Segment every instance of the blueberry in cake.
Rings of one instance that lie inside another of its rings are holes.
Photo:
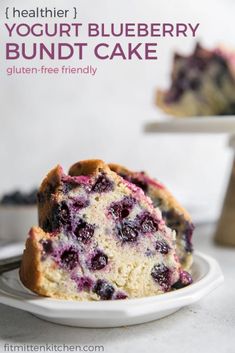
[[[184,287],[192,282],[191,276],[182,268],[175,251],[175,232],[166,226],[159,209],[155,208],[151,201],[140,188],[126,180],[110,169],[103,161],[97,160],[81,161],[71,167],[68,176],[59,165],[51,171],[43,181],[38,194],[39,222],[39,227],[34,227],[30,230],[25,249],[20,270],[20,277],[22,282],[26,287],[40,295],[58,298],[77,300],[111,300],[149,296],[164,293],[176,288]]]
[[[191,116],[230,115],[235,114],[235,95],[234,56],[224,49],[206,50],[197,44],[193,53],[188,56],[183,56],[176,53],[174,57],[170,88],[166,91],[158,90],[156,104],[167,113],[176,116]]]
[[[183,268],[186,270],[190,269],[192,262],[192,253],[193,249],[192,244],[192,238],[194,227],[190,216],[187,211],[183,208],[169,191],[163,184],[147,175],[145,172],[133,172],[122,166],[115,164],[109,164],[110,168],[125,179],[141,188],[152,201],[154,206],[159,208],[162,212],[162,216],[168,227],[176,231],[176,252]]]

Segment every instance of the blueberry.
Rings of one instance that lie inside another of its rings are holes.
[[[78,256],[78,252],[72,247],[69,248],[63,251],[60,257],[61,262],[62,266],[69,270],[73,270],[78,264],[79,259]]]
[[[102,252],[100,251],[99,251],[92,257],[91,262],[91,268],[93,271],[96,270],[100,270],[104,268],[108,263],[108,256]]]
[[[103,300],[108,300],[112,299],[112,297],[115,291],[114,287],[106,281],[104,280],[98,279],[93,289],[93,292],[97,294]]]
[[[42,223],[41,225],[42,229],[46,232],[51,232],[53,231],[51,222],[49,218],[45,218]]]
[[[201,81],[197,78],[193,78],[195,79],[191,79],[189,82],[189,88],[194,91],[200,90],[199,89],[201,85]]]
[[[163,264],[160,264],[156,265],[152,268],[151,275],[155,282],[157,282],[166,292],[170,287],[170,270]]]
[[[70,212],[68,207],[66,203],[63,201],[59,206],[58,210],[58,214],[59,220],[61,224],[66,225],[70,218]]]
[[[167,254],[169,252],[170,248],[168,244],[163,240],[158,240],[157,242],[156,240],[155,249],[162,254]]]
[[[114,187],[114,183],[109,179],[107,178],[105,174],[101,174],[96,180],[93,186],[92,187],[91,191],[99,193],[107,192],[112,191]]]
[[[116,203],[118,202],[111,204],[111,206],[109,208],[109,212],[113,217],[117,219],[121,219],[122,218],[122,214],[123,208],[121,203]],[[127,215],[128,217],[129,212],[130,211],[126,210],[128,214]],[[125,217],[125,214],[124,215]]]
[[[180,216],[172,209],[168,209],[170,210],[164,211],[162,213],[163,219],[164,219],[168,227],[169,227],[177,231],[180,226],[181,228],[181,222],[184,220],[178,217]]]
[[[177,289],[179,289],[189,285],[193,282],[193,280],[190,274],[186,271],[181,271],[180,273],[180,277],[178,281],[174,284],[173,283],[172,288]]]
[[[90,291],[91,287],[92,289],[93,283],[93,282],[91,278],[84,276],[82,277],[74,275],[76,276],[72,277],[71,278],[76,282],[78,290],[81,291]]]
[[[148,213],[146,213],[140,217],[140,223],[141,231],[144,233],[156,232],[158,229],[158,224],[156,220]]]
[[[124,179],[134,184],[140,188],[146,193],[148,190],[148,186],[147,182],[140,177],[132,177],[128,175],[123,173],[119,173],[120,176]],[[140,174],[142,173],[143,175],[142,171]]]
[[[177,86],[175,83],[173,83],[171,88],[167,93],[165,97],[165,102],[168,104],[170,104],[179,100],[181,97],[184,91],[182,88],[182,87]]]
[[[43,253],[46,254],[51,254],[53,251],[52,241],[49,239],[42,241],[41,242],[43,249]]]
[[[148,185],[146,181],[136,178],[132,177],[131,179],[130,177],[130,181],[134,184],[140,188],[146,193],[148,190]]]
[[[89,206],[89,200],[86,199],[81,197],[81,198],[76,199],[73,203],[72,206],[76,211],[78,211],[84,208]]]
[[[95,228],[94,225],[89,224],[86,222],[82,220],[80,220],[80,221],[76,228],[74,233],[78,240],[85,244],[87,244],[91,239],[93,237]]]
[[[51,217],[46,220],[42,228],[46,231],[53,231],[59,229],[64,226],[71,227],[70,211],[65,201],[63,201],[59,204],[55,204],[52,208],[51,215]]]
[[[130,221],[126,221],[118,226],[118,234],[120,238],[123,242],[134,242],[136,241],[139,234],[138,228],[136,227],[134,223]]]
[[[126,196],[128,197],[124,197],[124,199],[120,201],[112,203],[109,208],[109,213],[116,219],[121,220],[127,217],[129,217],[128,216],[136,201],[134,198],[130,197]]]
[[[63,191],[66,195],[67,194],[71,191],[81,185],[79,184],[75,181],[66,181],[68,182],[64,182],[63,185]]]

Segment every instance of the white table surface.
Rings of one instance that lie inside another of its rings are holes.
[[[4,343],[9,343],[10,345],[29,344],[39,345],[46,344],[88,345],[103,345],[106,353],[119,352],[147,352],[164,353],[177,352],[201,353],[205,352],[234,353],[235,349],[235,248],[229,248],[219,247],[213,244],[213,236],[214,226],[210,225],[197,226],[194,239],[195,248],[215,257],[220,263],[225,276],[225,282],[217,289],[198,303],[185,308],[170,316],[154,322],[136,326],[111,329],[93,329],[75,328],[57,325],[42,321],[28,313],[5,306],[0,304],[0,350],[4,352]]]

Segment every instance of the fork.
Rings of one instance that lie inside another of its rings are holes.
[[[0,260],[0,275],[5,272],[10,271],[14,269],[19,268],[21,263],[22,257],[22,255],[17,255],[12,257]]]

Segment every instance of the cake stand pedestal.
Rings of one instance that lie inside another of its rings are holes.
[[[235,246],[235,156],[234,158],[230,178],[229,184],[226,193],[220,219],[219,219],[215,235],[215,241],[219,243],[219,244]],[[235,134],[230,138],[230,142],[229,144],[235,152]]]
[[[166,119],[158,121],[146,123],[144,127],[144,132],[149,134],[154,133],[220,133],[226,133],[230,135],[229,145],[235,152],[235,116],[223,117],[217,117],[213,116],[213,117],[180,118],[171,118],[167,117]],[[233,164],[229,184],[225,196],[221,214],[219,218],[216,231],[214,236],[217,243],[230,246],[235,246],[235,155],[234,157]]]

